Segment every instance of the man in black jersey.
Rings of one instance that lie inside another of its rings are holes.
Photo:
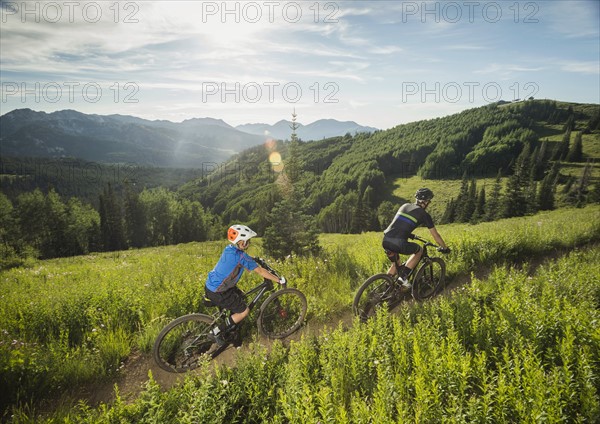
[[[411,255],[406,263],[398,272],[404,286],[408,288],[411,286],[407,281],[407,277],[417,265],[422,255],[422,249],[419,244],[408,241],[409,237],[415,229],[421,225],[425,226],[429,229],[432,236],[436,242],[440,247],[440,252],[449,254],[450,250],[446,245],[444,241],[436,229],[432,219],[426,209],[433,197],[433,192],[427,188],[421,188],[415,193],[416,203],[407,203],[401,206],[391,223],[384,232],[384,236],[382,244],[388,256],[393,263],[387,273],[393,276],[396,272],[395,265],[398,259],[398,254]]]

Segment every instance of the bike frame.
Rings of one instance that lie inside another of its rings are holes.
[[[248,303],[248,307],[250,311],[258,304],[263,295],[268,291],[272,291],[274,287],[272,281],[265,279],[262,283],[245,293],[246,298],[251,297],[254,293],[258,294]]]
[[[421,267],[426,264],[430,257],[428,254],[427,247],[429,246],[436,247],[438,246],[427,240],[420,237],[416,235],[412,235],[410,238],[417,240],[423,243],[423,252],[419,261],[408,277],[412,280],[414,276]],[[396,276],[398,276],[398,271],[400,267],[406,263],[407,261],[401,262],[399,257],[395,263],[396,267]],[[397,279],[394,279],[395,284]]]

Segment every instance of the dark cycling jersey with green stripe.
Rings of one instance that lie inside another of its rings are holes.
[[[435,226],[431,217],[423,208],[415,204],[407,203],[400,207],[393,221],[384,232],[385,236],[392,238],[404,239],[405,241],[408,237],[415,229],[421,225],[431,228]]]

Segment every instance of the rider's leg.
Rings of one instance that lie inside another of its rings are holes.
[[[231,311],[231,315],[226,318],[223,324],[219,325],[219,329],[222,331],[229,331],[235,329],[238,323],[239,323],[249,315],[249,309],[245,302],[244,293],[239,288],[235,287],[221,294],[223,295],[220,306]]]
[[[386,249],[386,253],[388,257],[392,263],[389,269],[388,270],[387,274],[392,276],[396,275],[398,269],[396,265],[399,261],[399,257],[398,253]]]
[[[419,246],[419,250],[415,253],[411,255],[407,261],[405,266],[411,270],[408,272],[412,272],[417,265],[421,258],[423,250]]]
[[[249,308],[247,306],[246,309],[243,311],[239,313],[235,313],[231,314],[230,319],[236,324],[240,322],[248,316],[249,312]]]

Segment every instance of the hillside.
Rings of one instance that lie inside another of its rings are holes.
[[[204,168],[215,163],[222,163],[234,154],[263,143],[268,138],[289,139],[291,122],[283,120],[272,126],[264,124],[249,124],[232,127],[221,119],[207,118],[195,118],[176,123],[164,120],[151,121],[131,116],[119,115],[90,115],[71,110],[64,110],[52,113],[36,112],[29,109],[17,109],[0,117],[0,150],[3,157],[72,158],[111,164],[120,163],[141,166],[184,168]],[[298,136],[304,140],[320,139],[348,133],[371,132],[377,129],[363,126],[351,121],[343,122],[331,119],[323,119],[304,126],[299,123]]]
[[[264,142],[264,137],[239,131],[220,120],[208,118],[191,119],[178,123],[167,121],[150,121],[129,116],[115,115],[104,116],[98,115],[89,115],[70,110],[65,110],[51,113],[37,112],[27,109],[19,109],[0,116],[0,148],[3,156],[58,158],[75,158],[104,163],[123,163],[147,166],[185,168],[202,168],[205,164],[225,161],[233,154],[247,148]]]
[[[269,163],[274,151],[283,157],[284,165],[290,162],[289,151],[290,144],[281,142],[268,147],[260,146],[242,152],[211,175],[187,184],[180,189],[180,194],[198,200],[227,223],[243,219],[261,232],[267,225],[267,213],[279,199],[278,188],[282,181],[293,182],[295,193],[306,213],[315,217],[321,229],[330,232],[356,232],[381,228],[379,223],[389,219],[392,205],[411,196],[412,192],[394,194],[396,180],[413,177],[437,180],[460,179],[464,174],[471,178],[494,178],[500,169],[504,176],[514,173],[516,161],[526,145],[537,156],[535,182],[540,181],[549,172],[552,163],[580,167],[573,173],[579,178],[587,162],[600,158],[600,105],[573,104],[544,100],[532,100],[508,105],[493,104],[446,117],[406,124],[370,134],[357,134],[298,144],[294,160],[296,172],[280,171],[281,164]],[[568,150],[574,146],[577,134],[581,135],[583,153],[569,163]],[[565,185],[567,172],[560,174],[560,183]]]

